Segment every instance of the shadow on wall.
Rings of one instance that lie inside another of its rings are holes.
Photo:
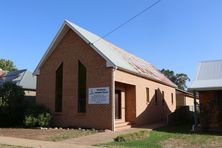
[[[153,96],[149,99],[149,103],[147,100],[146,104],[147,105],[146,109],[136,118],[136,125],[139,125],[150,124],[163,122],[161,123],[167,123],[167,117],[171,112],[171,110],[169,108],[168,104],[167,104],[165,99],[168,99],[164,97],[164,92],[161,92],[159,88],[155,91],[155,92]]]

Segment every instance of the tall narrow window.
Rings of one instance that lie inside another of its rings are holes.
[[[163,90],[162,92],[162,104],[166,103],[165,102],[165,95]]]
[[[63,92],[62,94],[63,82],[63,65],[62,63],[56,71],[56,82],[55,97],[55,112],[62,112],[62,96]]]
[[[172,92],[171,94],[171,102],[173,105],[174,101],[174,97]]]
[[[86,112],[86,68],[79,60],[78,65],[78,112],[82,113]]]
[[[148,104],[150,100],[149,95],[149,88],[146,88],[146,101]]]
[[[159,91],[155,90],[155,105],[158,105],[158,92]]]

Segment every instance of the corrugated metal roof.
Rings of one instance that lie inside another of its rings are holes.
[[[35,90],[36,88],[36,76],[33,76],[32,73],[24,69],[25,70],[19,70],[10,72],[6,72],[6,74],[0,77],[0,85],[1,85],[6,82],[10,82],[14,83],[19,86],[23,87],[25,89]]]
[[[212,61],[204,61],[199,63],[197,70],[196,77],[189,89],[196,90],[213,90],[222,89],[222,60],[216,60]]]
[[[133,73],[138,74],[141,76],[143,76],[153,80],[158,81],[167,85],[174,87],[176,87],[177,86],[173,83],[167,78],[157,69],[154,66],[147,62],[135,56],[105,40],[101,38],[93,33],[86,30],[71,22],[66,20],[63,25],[63,26],[58,33],[56,38],[62,38],[58,36],[60,35],[58,34],[64,35],[64,33],[62,33],[62,30],[65,30],[66,25],[68,26],[74,31],[82,38],[102,56],[111,64],[106,64],[108,65],[112,65],[123,70],[126,70]],[[54,50],[53,44],[56,44],[56,39],[54,39],[52,44],[50,46],[43,58],[40,62],[36,69],[34,73],[37,74],[37,72],[42,64],[46,59],[49,55],[48,54],[52,53],[51,50]],[[101,39],[98,41],[96,40]]]
[[[118,67],[137,73],[142,74],[147,77],[155,80],[160,81],[171,86],[175,87],[175,85],[158,70],[152,65],[149,63],[129,53],[124,50],[105,40],[100,38],[100,37],[80,27],[68,21],[75,29],[87,39],[90,43],[94,43],[93,45],[99,50],[109,59]],[[101,40],[97,41],[99,39]]]
[[[108,42],[103,39],[102,39],[92,45],[96,47],[96,49],[97,49],[107,58],[114,64],[117,66],[121,67],[128,70],[136,72],[134,68],[121,56],[117,50],[114,50],[117,48],[114,45]],[[92,43],[98,40],[100,37],[93,33],[86,30],[71,22],[67,21],[73,28],[74,29],[80,33],[89,43]]]

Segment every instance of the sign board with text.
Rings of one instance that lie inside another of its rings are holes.
[[[88,95],[88,103],[91,104],[109,104],[109,87],[98,87],[96,88],[89,88]]]

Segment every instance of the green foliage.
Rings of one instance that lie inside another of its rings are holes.
[[[173,82],[175,83],[176,81],[176,77],[174,71],[173,71],[166,69],[167,70],[163,69],[162,68],[161,73],[162,73],[169,79]]]
[[[190,81],[190,78],[186,75],[188,74],[180,73],[178,74],[176,74],[176,82],[175,83],[178,87],[178,88],[183,90],[187,89],[186,82],[186,81]]]
[[[114,140],[114,141],[119,142],[126,142],[138,140],[142,140],[146,138],[148,136],[149,132],[150,131],[144,130],[142,131],[140,131],[132,133],[121,135],[117,136]]]
[[[23,120],[24,108],[24,93],[23,89],[15,84],[7,82],[8,83],[4,83],[0,88],[0,126],[11,126],[21,124],[22,118]]]
[[[25,126],[30,127],[38,126],[45,127],[49,126],[50,123],[52,119],[52,115],[50,114],[49,110],[44,107],[45,106],[33,104],[31,106],[30,104],[26,111],[25,116],[24,122]]]
[[[28,127],[35,127],[36,126],[38,121],[37,118],[32,115],[27,115],[26,117],[25,115],[24,124]]]
[[[21,87],[9,82],[7,82],[0,86],[0,126],[20,126],[24,124],[28,127],[41,126],[47,126],[49,125],[52,118],[52,116],[48,110],[43,106],[34,104],[32,104],[25,102],[24,97],[24,91]]]
[[[178,86],[178,88],[183,90],[187,89],[186,82],[191,80],[190,79],[187,75],[188,74],[180,73],[175,74],[174,71],[166,69],[167,70],[163,69],[162,68],[161,73],[162,73],[169,79]]]
[[[48,126],[52,118],[52,115],[51,114],[46,112],[47,113],[42,113],[38,115],[38,125],[42,127],[44,127]]]
[[[13,61],[5,59],[0,59],[0,69],[2,69],[6,71],[13,71],[17,70],[16,66],[14,65]]]
[[[50,122],[52,118],[52,115],[50,113],[46,112],[42,113],[41,113],[37,116],[32,115],[34,114],[28,115],[26,115],[24,121],[25,126],[29,127],[33,127],[38,126],[45,127],[49,126]]]

